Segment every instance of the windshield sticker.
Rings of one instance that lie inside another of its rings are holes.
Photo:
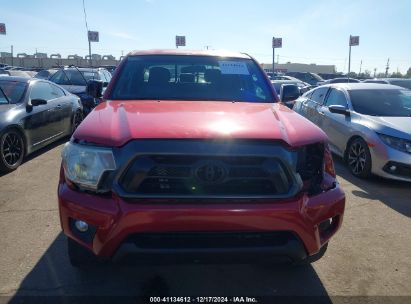
[[[237,61],[218,61],[220,69],[222,74],[227,74],[244,75],[248,75],[250,74],[248,70],[247,66],[245,62]]]

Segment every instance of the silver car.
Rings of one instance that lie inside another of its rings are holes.
[[[392,85],[365,83],[342,83],[322,86],[309,91],[299,98],[296,102],[293,109],[298,113],[310,120],[317,125],[328,135],[331,150],[336,154],[344,158],[352,174],[359,177],[367,177],[373,174],[388,178],[406,181],[411,181],[411,90]]]
[[[404,88],[411,89],[411,78],[406,79],[404,78],[379,78],[381,79],[376,78],[374,79],[367,79],[362,82],[367,83],[372,83],[389,84],[396,85]]]

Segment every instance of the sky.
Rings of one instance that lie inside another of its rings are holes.
[[[253,56],[261,63],[272,63],[271,40],[273,36],[283,38],[283,47],[276,50],[279,62],[328,64],[335,65],[338,72],[348,72],[348,42],[350,34],[360,36],[360,45],[352,48],[351,71],[358,72],[362,61],[362,71],[369,70],[372,74],[377,68],[377,73],[383,72],[390,57],[390,72],[398,71],[405,73],[411,66],[411,0],[228,0],[118,0],[114,1],[102,0],[84,0],[87,15],[88,29],[99,31],[100,42],[92,44],[92,52],[103,55],[111,54],[117,57],[134,49],[175,48],[175,35],[186,35],[186,49],[222,49],[245,52]],[[59,53],[64,56],[75,54],[84,56],[88,54],[87,34],[83,9],[83,0],[0,0],[0,23],[6,23],[7,35],[0,35],[0,52],[10,51],[10,45],[14,45],[14,53],[23,53],[32,54],[36,52]]]

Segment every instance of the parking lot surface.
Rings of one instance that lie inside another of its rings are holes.
[[[56,193],[63,140],[35,154],[14,172],[0,177],[0,298],[9,300],[21,296],[120,295],[219,296],[223,295],[232,296],[320,296],[328,301],[345,303],[359,298],[346,298],[357,296],[370,296],[370,303],[380,300],[384,303],[410,302],[411,293],[411,184],[375,178],[367,181],[352,177],[340,159],[334,159],[339,179],[347,196],[346,212],[342,228],[332,240],[324,257],[311,266],[302,267],[243,265],[141,265],[137,266],[123,265],[112,265],[81,271],[71,267],[67,258],[65,237],[61,234]]]

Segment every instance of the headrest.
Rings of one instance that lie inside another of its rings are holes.
[[[171,77],[170,72],[167,68],[159,67],[152,67],[151,69],[150,67],[149,74],[148,83],[151,84],[164,84],[169,82]]]
[[[195,75],[191,73],[181,73],[179,77],[181,83],[194,83],[195,81]]]
[[[217,69],[209,69],[205,71],[204,77],[206,82],[217,83],[220,81],[221,75],[221,71]]]

